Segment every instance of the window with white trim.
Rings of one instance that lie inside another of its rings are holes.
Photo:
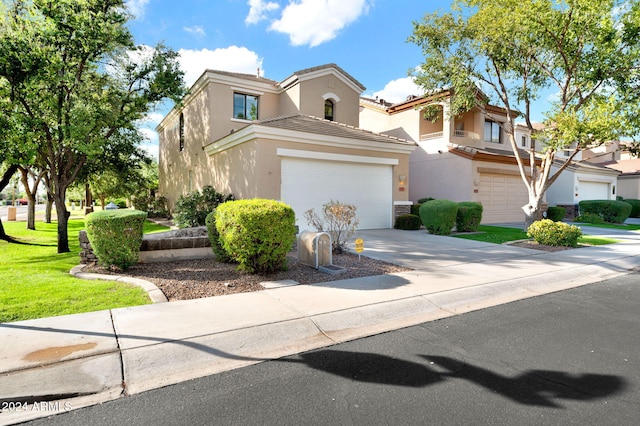
[[[334,119],[334,103],[331,99],[327,99],[325,100],[324,109],[324,117],[326,120],[333,121]]]
[[[485,121],[484,136],[484,140],[488,142],[498,143],[502,143],[502,133],[501,128],[499,123],[497,122],[487,120]]]
[[[259,97],[257,96],[240,93],[235,92],[233,96],[233,118],[239,119],[250,120],[258,120],[258,101]]]

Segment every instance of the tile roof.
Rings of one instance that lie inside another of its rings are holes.
[[[372,132],[352,126],[307,115],[298,114],[294,115],[278,117],[274,118],[256,121],[252,123],[261,126],[318,134],[330,136],[355,139],[374,142],[391,143],[406,145],[415,145],[414,142],[399,138]]]
[[[255,74],[251,74],[232,72],[219,70],[215,70],[207,69],[205,73],[209,72],[217,74],[222,75],[239,78],[241,79],[261,82],[268,83],[274,85],[278,85],[279,83],[277,81],[258,76]]]
[[[299,76],[310,73],[318,71],[325,69],[331,69],[331,68],[335,69],[341,73],[364,91],[366,88],[356,79],[335,63],[331,63],[312,67],[297,71],[292,74],[292,76]]]

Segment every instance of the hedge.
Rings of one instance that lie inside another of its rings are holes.
[[[456,228],[458,232],[477,232],[482,219],[483,207],[481,203],[477,202],[459,202],[456,217]]]
[[[555,222],[559,222],[563,220],[565,216],[566,212],[566,208],[565,207],[553,206],[549,206],[547,210],[547,219],[549,219]]]
[[[419,210],[422,222],[429,233],[439,235],[449,235],[456,223],[456,219],[458,207],[458,203],[449,200],[441,199],[428,201],[422,204]]]
[[[579,202],[580,215],[587,213],[600,215],[604,221],[608,223],[623,223],[629,216],[632,209],[632,205],[626,202],[617,200],[587,200]]]
[[[233,261],[231,257],[225,250],[222,245],[220,241],[219,234],[216,227],[215,222],[215,210],[206,216],[205,223],[208,232],[208,236],[211,243],[212,250],[215,256],[215,260],[226,263],[230,263]]]
[[[221,246],[231,259],[239,263],[238,269],[251,273],[273,272],[286,269],[286,255],[292,248],[296,238],[295,213],[291,207],[281,202],[264,199],[250,199],[224,202],[217,207],[214,217],[216,230],[218,231]]]
[[[87,235],[100,265],[109,268],[115,267],[124,270],[137,263],[142,242],[143,227],[148,213],[136,210],[106,210],[90,213],[85,219]]]
[[[631,211],[629,217],[635,218],[639,218],[640,216],[640,200],[636,199],[625,199],[624,201],[632,206],[632,210]]]
[[[394,228],[404,230],[419,230],[422,224],[420,217],[416,215],[410,214],[404,214],[398,216],[395,221]]]

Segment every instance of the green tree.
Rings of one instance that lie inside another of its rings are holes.
[[[0,3],[0,86],[5,88],[4,97],[10,99],[12,120],[28,124],[30,142],[35,144],[35,157],[49,172],[50,186],[56,209],[58,224],[58,252],[69,252],[67,231],[68,213],[65,206],[66,191],[87,165],[99,161],[120,145],[112,142],[125,132],[135,130],[135,123],[166,97],[178,101],[185,92],[175,52],[161,45],[154,48],[135,46],[126,25],[129,17],[123,0],[34,0],[30,1],[14,0]]]
[[[541,205],[545,192],[581,149],[621,138],[630,128],[629,122],[638,108],[637,92],[632,97],[633,89],[638,87],[640,40],[640,8],[637,0],[456,0],[450,13],[426,15],[421,22],[416,22],[410,40],[422,48],[425,61],[414,74],[417,82],[428,94],[438,96],[445,87],[453,93],[450,103],[450,115],[455,116],[476,107],[483,108],[489,99],[506,109],[508,120],[504,128],[516,157],[521,175],[529,194],[529,203],[523,207],[526,216],[525,227],[541,217]],[[531,165],[529,172],[515,142],[514,125],[518,114],[523,117],[527,126],[544,150],[536,155],[534,143],[527,156]],[[535,135],[531,119],[531,104],[550,88],[558,94],[546,113],[547,132]],[[571,149],[571,155],[554,173],[551,168],[557,151]],[[429,108],[424,112],[428,118],[433,118],[433,109]]]

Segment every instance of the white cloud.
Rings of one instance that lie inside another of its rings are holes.
[[[245,21],[246,24],[255,24],[262,20],[267,19],[267,12],[279,9],[280,5],[274,2],[266,2],[262,0],[249,0],[247,4],[251,7]]]
[[[374,93],[370,97],[376,97],[392,103],[398,103],[406,100],[408,96],[413,95],[421,96],[423,94],[423,90],[417,85],[415,83],[412,77],[406,77],[402,78],[396,79],[387,83],[383,89]]]
[[[138,132],[141,133],[145,140],[141,145],[140,143],[140,148],[148,152],[150,156],[151,156],[157,160],[159,153],[159,138],[158,133],[151,129],[143,127],[138,129]]]
[[[273,21],[269,29],[275,31],[287,34],[292,45],[297,46],[307,44],[311,47],[317,46],[336,37],[337,33],[342,29],[356,20],[363,14],[367,13],[369,8],[368,0],[291,0],[283,11],[280,19]]]
[[[128,12],[135,16],[136,19],[142,19],[144,16],[146,6],[149,0],[127,0],[126,5]]]
[[[201,26],[195,25],[196,26],[188,27],[183,27],[183,30],[200,38],[202,38],[206,36],[206,34],[204,30]]]
[[[185,72],[185,83],[189,88],[206,69],[220,70],[252,74],[255,74],[258,68],[262,67],[262,59],[254,52],[244,47],[230,46],[225,48],[219,48],[214,50],[204,49],[199,50],[181,49],[178,52],[180,56],[179,60],[181,69]]]

